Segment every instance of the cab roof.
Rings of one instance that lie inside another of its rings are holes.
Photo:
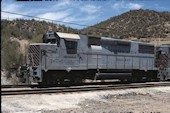
[[[61,38],[76,39],[80,39],[80,36],[77,34],[66,33],[56,32],[57,35]]]

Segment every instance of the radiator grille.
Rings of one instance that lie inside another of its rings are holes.
[[[31,66],[38,66],[40,62],[40,46],[38,45],[30,45],[28,51],[28,58]]]

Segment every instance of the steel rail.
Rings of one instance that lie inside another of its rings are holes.
[[[115,90],[120,89],[137,88],[153,87],[166,86],[170,86],[170,82],[168,83],[143,83],[127,84],[123,84],[109,85],[87,86],[79,86],[65,87],[45,88],[31,89],[17,90],[19,89],[15,90],[1,90],[1,96],[12,95],[19,95],[32,94],[36,94],[53,93],[58,93],[75,92],[89,91],[104,90]]]
[[[35,86],[35,87],[39,85],[1,85],[1,88],[24,88],[28,87]]]

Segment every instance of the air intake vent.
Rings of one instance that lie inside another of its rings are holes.
[[[156,63],[156,66],[160,68],[167,68],[168,66],[168,55],[166,54],[160,54],[158,59],[157,57]]]
[[[28,57],[30,64],[30,66],[38,66],[40,61],[40,46],[38,45],[30,45],[28,51]]]

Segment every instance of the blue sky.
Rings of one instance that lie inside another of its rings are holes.
[[[42,18],[51,19],[57,21],[69,22],[86,25],[89,26],[96,24],[109,18],[113,16],[116,16],[121,14],[130,10],[138,9],[142,8],[143,9],[148,9],[158,11],[166,11],[170,12],[170,0],[56,0],[40,2],[18,2],[15,0],[2,0],[1,5],[1,10],[4,11],[13,12],[22,14],[27,15],[34,16]],[[1,18],[12,19],[20,18],[33,19],[24,16],[18,15],[9,14],[1,12]],[[79,29],[83,28],[83,26],[79,26],[70,24],[66,24],[64,25]],[[56,22],[52,22],[55,23],[62,24],[64,23]]]

